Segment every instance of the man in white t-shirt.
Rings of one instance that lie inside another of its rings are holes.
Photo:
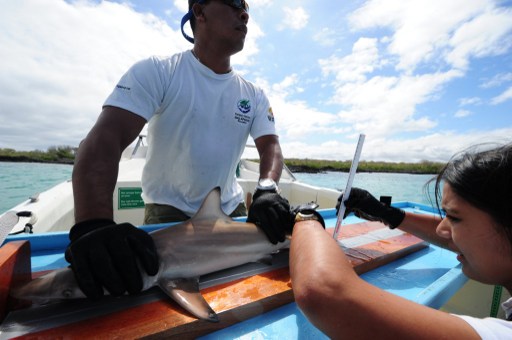
[[[209,191],[216,187],[221,187],[221,202],[223,211],[233,216],[246,214],[242,191],[236,180],[235,171],[249,135],[253,138],[260,157],[260,181],[254,194],[248,220],[261,226],[272,243],[283,242],[285,231],[291,231],[292,225],[288,201],[278,194],[277,186],[283,166],[283,157],[275,129],[273,113],[266,94],[231,69],[230,57],[243,49],[249,16],[247,3],[243,0],[189,0],[189,11],[182,20],[182,27],[189,19],[194,35],[194,39],[183,33],[186,39],[194,43],[194,49],[163,58],[153,57],[136,63],[123,76],[105,103],[99,119],[81,144],[77,154],[72,178],[75,204],[75,224],[70,231],[70,244],[66,252],[66,259],[70,262],[80,287],[89,298],[101,298],[104,287],[113,295],[139,292],[143,286],[137,261],[149,275],[155,275],[158,270],[158,258],[151,236],[128,223],[117,224],[113,221],[112,200],[121,153],[139,134],[148,122],[148,152],[142,179],[143,198],[146,204],[145,223],[159,223],[186,220],[196,212]]]

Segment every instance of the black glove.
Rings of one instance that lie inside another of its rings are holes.
[[[253,196],[253,201],[249,210],[247,221],[258,225],[265,233],[271,243],[276,244],[285,241],[285,234],[293,229],[293,223],[290,217],[290,206],[288,200],[279,195],[276,190],[256,190]]]
[[[159,268],[158,255],[153,240],[149,234],[129,223],[117,224],[113,220],[103,219],[98,219],[77,223],[70,230],[69,237],[71,241],[65,252],[65,258],[70,263],[79,287],[88,298],[97,299],[103,296],[103,286],[112,296],[118,296],[127,292],[133,294],[140,292],[143,286],[142,278],[137,263],[137,258],[148,275],[155,275]]]
[[[405,217],[405,213],[403,210],[389,206],[379,201],[366,190],[357,188],[352,188],[348,200],[344,202],[346,207],[345,218],[350,212],[354,212],[356,216],[372,221],[379,221],[387,225],[392,229],[393,229],[399,226]],[[336,212],[338,213],[343,197],[343,191],[338,200],[336,207]]]
[[[320,213],[319,214],[316,210],[319,206],[319,205],[313,202],[305,204],[302,204],[296,207],[291,210],[291,217],[293,222],[295,223],[297,214],[300,213],[303,215],[312,215],[316,216],[312,219],[316,219],[323,227],[325,230],[325,223],[323,218]]]

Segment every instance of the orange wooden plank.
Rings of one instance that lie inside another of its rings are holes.
[[[201,291],[206,300],[218,314],[220,319],[220,323],[213,323],[197,319],[189,314],[170,299],[156,301],[129,308],[106,315],[68,324],[54,328],[29,334],[20,338],[24,339],[43,338],[82,338],[86,334],[97,339],[110,339],[114,338],[131,339],[144,337],[157,338],[179,337],[180,339],[193,338],[216,331],[294,301],[288,268],[284,268],[208,288]],[[357,273],[362,273],[375,268],[426,246],[425,242],[411,235],[406,234],[345,250]],[[366,222],[358,225],[344,226],[340,238],[351,237],[366,233],[371,230],[386,228],[382,223]],[[333,233],[328,228],[327,232]]]
[[[427,242],[423,241],[412,235],[408,234],[403,235],[391,238],[384,241],[379,241],[362,246],[344,250],[346,254],[357,273],[361,274],[374,269],[419,250],[428,246]]]
[[[5,318],[7,311],[17,308],[18,306],[16,302],[9,299],[9,293],[10,287],[30,279],[31,272],[30,246],[27,241],[18,241],[7,243],[0,248],[0,322]]]
[[[397,236],[367,244],[363,246],[346,249],[344,249],[346,255],[357,273],[361,274],[374,269],[378,267],[426,247],[428,243],[410,234],[404,232],[402,235]],[[357,223],[358,224],[343,225],[341,231],[338,235],[338,240],[347,239],[353,237],[360,236],[379,229],[387,229],[388,227],[381,222],[369,221]],[[335,228],[328,228],[326,231],[332,235]]]
[[[81,338],[90,336],[96,339],[134,339],[149,336],[166,338],[175,337],[182,339],[194,338],[229,326],[259,314],[266,312],[293,301],[288,268],[283,268],[271,272],[208,288],[201,291],[206,300],[218,314],[221,322],[215,323],[196,319],[171,300],[160,300],[124,310],[101,317],[93,318],[51,329],[22,336],[17,339],[30,339]]]

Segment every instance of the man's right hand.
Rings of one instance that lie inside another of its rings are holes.
[[[348,199],[345,203],[346,209],[345,215],[351,212],[354,212],[356,216],[372,221],[378,221],[387,225],[392,229],[393,229],[399,226],[405,217],[405,213],[403,210],[389,206],[379,201],[366,190],[357,188],[352,188]],[[338,199],[338,202],[336,206],[336,212],[338,213],[343,197],[343,191]]]
[[[285,236],[286,232],[291,232],[294,223],[290,218],[290,206],[287,199],[278,194],[276,190],[256,190],[253,196],[253,201],[250,207],[248,215],[247,222],[253,223],[259,226],[265,233],[271,243],[276,244],[285,241]]]
[[[153,240],[149,234],[129,223],[117,224],[113,220],[103,219],[82,221],[71,228],[69,236],[71,241],[65,253],[66,260],[70,263],[79,287],[88,298],[97,299],[103,296],[103,287],[113,296],[119,296],[126,292],[133,294],[140,292],[143,286],[142,277],[137,264],[137,259],[148,275],[154,275],[158,272],[159,266],[158,255]]]

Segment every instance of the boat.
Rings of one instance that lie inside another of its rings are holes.
[[[4,225],[10,234],[25,233],[43,233],[69,230],[74,223],[74,209],[72,184],[70,180],[58,184],[48,190],[35,195],[12,208],[0,216],[0,226]],[[142,172],[145,162],[147,147],[145,143],[146,135],[140,135],[135,143],[123,152],[119,165],[119,173],[113,196],[113,204],[114,220],[119,223],[128,222],[137,225],[143,224],[144,212],[144,203],[141,197],[141,184]],[[330,208],[334,207],[340,192],[332,189],[313,186],[298,181],[290,170],[285,166],[279,185],[282,195],[288,199],[292,206],[313,201],[323,208]],[[259,177],[259,163],[243,157],[237,167],[237,180],[244,191],[247,207],[251,202],[251,195],[254,191]],[[256,147],[248,145],[246,151]]]
[[[8,291],[5,274],[0,279],[0,339],[26,334],[52,334],[58,337],[58,332],[64,332],[72,338],[75,331],[97,329],[98,337],[113,332],[130,337],[159,335],[166,338],[175,329],[183,333],[184,339],[188,335],[205,339],[258,338],[298,338],[308,334],[308,338],[326,338],[302,314],[293,301],[286,275],[287,259],[278,257],[275,265],[268,267],[252,264],[245,265],[223,273],[214,273],[205,281],[217,285],[230,285],[234,282],[243,287],[261,288],[266,284],[272,288],[273,293],[260,301],[248,302],[230,312],[223,313],[229,321],[216,326],[193,321],[183,327],[170,327],[152,324],[154,328],[141,326],[145,333],[129,333],[115,319],[127,317],[118,310],[130,309],[124,304],[111,303],[94,306],[87,304],[77,311],[71,306],[25,312],[4,309],[1,299]],[[453,253],[432,245],[428,245],[361,274],[363,279],[385,290],[419,303],[450,312],[485,317],[500,302],[509,297],[506,291],[498,297],[494,286],[484,285],[467,279],[462,273]],[[68,229],[73,223],[72,188],[69,180],[24,202],[12,209],[16,212],[31,212],[19,217],[18,234],[8,236],[4,244],[0,246],[0,266],[2,259],[1,253],[6,251],[8,245],[29,241],[29,272],[38,273],[67,266],[63,253],[68,243]],[[134,147],[125,150],[121,162],[114,203],[116,221],[129,221],[135,225],[141,225],[143,208],[140,197],[140,182],[146,149],[141,136]],[[311,201],[317,201],[327,226],[332,228],[336,222],[334,206],[339,194],[336,190],[315,187],[297,181],[291,171],[285,169],[280,184],[281,193],[294,205]],[[258,176],[258,163],[243,158],[238,167],[238,181],[246,193],[246,202],[250,204],[250,193],[254,191]],[[144,307],[149,305],[167,310],[162,297],[154,292],[128,305],[140,314],[151,314]],[[392,204],[407,211],[430,214],[436,213],[431,207],[411,202],[397,202]],[[344,222],[348,225],[364,222],[351,214]],[[264,284],[246,281],[255,278],[267,278],[279,274]],[[164,227],[161,225],[150,225],[140,227],[149,231]],[[275,293],[276,283],[284,283],[283,292]],[[233,291],[224,291],[217,296],[236,295]],[[141,325],[136,317],[132,324]],[[98,326],[107,323],[107,330]],[[27,232],[28,226],[32,227],[32,233]]]
[[[274,338],[285,339],[308,338],[326,339],[325,335],[311,324],[302,314],[293,300],[287,265],[287,252],[274,254],[271,266],[259,263],[248,264],[202,277],[200,283],[201,293],[219,315],[220,323],[213,323],[193,318],[157,291],[149,291],[145,294],[107,299],[102,302],[91,302],[87,301],[57,304],[49,307],[34,307],[0,310],[0,339],[17,337],[26,338],[81,338],[85,336],[100,338],[138,338],[142,337],[169,338],[229,339],[242,338]],[[397,244],[403,245],[400,251],[393,250],[371,262],[352,263],[363,279],[385,290],[421,304],[440,309],[467,282],[454,253],[405,235],[390,235],[363,245],[360,241],[346,244],[347,248],[357,250],[355,261],[361,258],[362,249],[368,245],[370,253],[376,243],[383,254],[385,249],[395,249]],[[51,232],[40,234],[24,234],[9,236],[5,245],[0,248],[0,263],[11,262],[11,271],[27,278],[27,270],[35,276],[39,273],[67,266],[62,254],[67,244],[67,232]],[[344,221],[340,234],[351,242],[351,232],[364,230],[365,236],[372,227],[389,232],[386,226],[376,222],[367,222],[350,214]],[[407,211],[431,214],[436,212],[430,207],[408,202],[398,202],[393,204]],[[332,208],[319,210],[326,222],[327,230],[332,230],[336,222],[336,211]],[[6,284],[8,274],[0,284],[0,299],[5,299],[13,278]],[[167,226],[162,225],[149,225],[141,227],[149,232]],[[18,247],[18,252],[10,252],[8,247]],[[30,258],[30,262],[21,260],[24,254]],[[0,302],[0,306],[12,306],[12,304]],[[25,272],[19,269],[12,269],[16,266],[25,268]]]

